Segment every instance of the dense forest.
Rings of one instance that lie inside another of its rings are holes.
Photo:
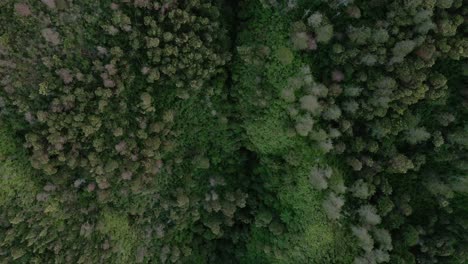
[[[49,263],[330,264],[431,264],[468,264],[468,2],[464,0],[64,0],[0,0],[0,263]]]

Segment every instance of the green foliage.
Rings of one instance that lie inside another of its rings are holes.
[[[139,174],[154,175],[160,170],[149,165],[174,153],[174,139],[179,132],[174,130],[174,121],[184,115],[168,106],[180,104],[180,98],[198,95],[202,86],[208,87],[210,81],[224,71],[222,67],[229,60],[229,55],[223,50],[226,35],[218,20],[219,10],[208,1],[202,2],[196,1],[167,8],[167,14],[152,18],[149,3],[127,3],[117,4],[85,2],[71,6],[57,14],[53,12],[38,13],[45,7],[42,3],[31,4],[32,14],[26,18],[18,18],[13,9],[7,8],[1,18],[14,17],[10,21],[4,20],[6,38],[15,45],[6,45],[5,59],[23,71],[7,70],[8,78],[3,84],[7,110],[26,117],[25,127],[27,144],[32,152],[32,165],[50,175],[79,168],[81,174],[88,174],[88,178],[105,178],[114,185],[125,170],[131,169]],[[24,54],[20,61],[13,56],[22,53],[19,46],[33,46],[37,54]],[[60,26],[60,32],[52,28],[41,29],[40,20],[53,19],[53,26]],[[203,89],[202,94],[210,96],[215,92],[213,87]],[[118,171],[115,163],[117,158],[122,164]],[[28,33],[35,30],[43,32],[32,36]],[[92,13],[101,13],[100,20]],[[53,48],[44,45],[52,41]],[[77,25],[74,20],[88,24]],[[32,99],[38,104],[28,104]],[[32,76],[27,81],[24,75]],[[159,13],[165,13],[163,6]],[[8,8],[12,3],[5,3]],[[167,142],[161,146],[160,141]],[[29,30],[21,30],[25,26]]]
[[[448,84],[447,79],[458,79],[442,66],[449,60],[456,66],[459,59],[466,58],[466,42],[463,38],[458,15],[466,11],[461,4],[426,2],[405,2],[403,9],[397,1],[360,2],[348,5],[345,1],[320,2],[298,1],[297,9],[289,9],[277,2],[259,12],[255,3],[248,3],[245,17],[256,22],[245,27],[252,37],[246,37],[242,31],[239,35],[240,44],[284,50],[289,47],[294,53],[294,60],[290,63],[265,55],[261,63],[239,63],[242,67],[235,65],[235,97],[241,105],[238,110],[246,127],[250,128],[260,120],[281,116],[277,111],[281,106],[290,117],[284,116],[284,122],[275,122],[278,132],[296,130],[296,136],[291,134],[289,143],[297,153],[285,156],[287,164],[279,166],[280,158],[268,166],[272,169],[276,166],[285,170],[290,166],[299,166],[304,158],[299,150],[305,146],[316,147],[345,161],[353,170],[346,178],[346,204],[343,208],[346,216],[341,222],[350,225],[364,224],[353,233],[363,243],[364,253],[355,260],[360,263],[389,262],[392,249],[390,234],[365,229],[376,224],[391,228],[391,235],[399,238],[391,258],[409,262],[418,260],[459,258],[454,247],[439,254],[437,250],[430,253],[423,245],[422,239],[416,240],[406,223],[417,210],[411,197],[417,192],[407,190],[396,193],[392,190],[401,188],[393,179],[411,176],[410,187],[424,181],[426,171],[439,168],[454,168],[455,164],[466,163],[461,132],[457,132],[465,123],[454,115],[464,116],[457,98],[457,83]],[[434,214],[441,214],[453,198],[449,188],[436,187],[433,182],[428,189],[433,191],[424,202],[430,207],[435,203]],[[266,152],[261,149],[272,144],[248,135],[248,144],[254,143],[252,150],[261,153],[260,160],[266,156],[284,156],[286,144],[279,150]],[[323,203],[329,218],[338,219],[342,201],[333,193],[328,193]],[[312,173],[309,179],[314,189],[328,192],[328,179],[320,173]],[[441,151],[448,156],[444,164],[431,162],[432,154]],[[382,240],[382,249],[372,250],[370,243],[376,236]],[[466,238],[450,233],[450,245],[464,242]],[[448,108],[451,113],[438,118],[442,126],[430,122],[442,111]],[[450,225],[459,228],[454,217]],[[420,246],[420,252],[406,250]],[[444,179],[445,173],[432,177]],[[464,174],[454,169],[455,176]],[[443,179],[438,185],[448,186]],[[409,242],[401,244],[406,235]],[[425,228],[421,228],[419,232],[430,232]],[[446,100],[454,101],[451,106]]]
[[[105,235],[109,236],[111,242],[116,244],[115,252],[119,255],[117,262],[126,263],[131,259],[133,259],[133,254],[136,250],[137,234],[129,225],[128,219],[125,218],[125,216],[121,216],[115,212],[104,212],[101,216],[102,220],[98,220],[97,229]]]
[[[0,173],[1,177],[0,192],[0,206],[5,207],[14,200],[21,206],[27,207],[33,203],[35,199],[34,195],[38,192],[38,189],[33,182],[29,181],[30,177],[36,174],[29,166],[26,155],[22,150],[17,148],[14,136],[11,132],[11,130],[5,122],[0,121]]]
[[[14,126],[5,130],[26,147],[26,153],[18,155],[11,145],[2,145],[6,152],[5,160],[1,162],[2,182],[1,186],[2,224],[1,235],[2,251],[0,259],[11,262],[12,258],[27,263],[69,262],[84,263],[152,262],[157,259],[162,262],[189,262],[196,258],[202,263],[230,258],[231,253],[215,254],[218,244],[210,242],[224,238],[232,243],[229,230],[238,220],[239,211],[245,206],[247,196],[237,179],[244,177],[237,169],[244,156],[231,156],[239,147],[234,139],[236,133],[228,120],[229,116],[225,83],[227,76],[225,66],[230,59],[227,28],[218,1],[127,1],[116,3],[109,1],[15,1],[11,0],[0,3],[0,37],[0,75],[2,80],[0,90],[0,113],[2,120],[9,120]],[[24,219],[16,226],[7,223],[17,215]],[[1,138],[2,142],[10,142],[9,138]],[[36,170],[30,168],[27,158]],[[23,157],[19,163],[15,156]]]
[[[58,0],[7,0],[0,2],[0,194],[0,263],[373,263],[467,263],[467,204],[468,92],[466,88],[466,7],[461,0],[427,1],[349,1],[255,0],[251,1],[179,0],[84,1]]]
[[[234,98],[238,104],[236,109],[241,118],[246,137],[246,145],[255,153],[259,163],[252,177],[257,178],[255,192],[249,195],[258,205],[250,210],[256,217],[255,224],[246,238],[246,248],[244,253],[239,253],[242,257],[240,263],[352,263],[354,250],[347,242],[353,239],[339,229],[337,224],[329,219],[326,212],[333,206],[340,208],[343,204],[335,199],[328,204],[323,204],[324,195],[320,190],[328,187],[342,191],[338,169],[332,174],[332,169],[323,158],[323,152],[307,143],[307,137],[314,127],[312,116],[319,115],[317,96],[323,96],[323,89],[318,83],[316,89],[310,91],[309,97],[298,98],[294,95],[307,89],[307,84],[312,84],[311,74],[300,61],[298,47],[286,48],[299,43],[290,43],[288,38],[282,37],[289,35],[291,17],[272,9],[262,9],[256,1],[242,3],[240,15],[248,19],[242,25],[243,30],[238,35],[238,45],[247,49],[251,47],[267,47],[276,52],[264,56],[260,64],[244,58],[248,56],[254,57],[254,53],[240,53],[234,66]]]

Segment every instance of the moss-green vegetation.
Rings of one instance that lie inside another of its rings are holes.
[[[468,115],[466,18],[468,10],[463,0],[371,0],[253,0],[249,1],[209,0],[119,0],[115,1],[29,0],[2,0],[0,4],[0,263],[213,263],[318,264],[437,263],[460,264],[468,262],[468,155]]]
[[[247,250],[240,263],[352,263],[354,249],[350,246],[352,238],[342,232],[338,224],[328,219],[322,206],[324,193],[314,189],[310,181],[311,171],[314,166],[329,166],[324,158],[324,151],[316,144],[310,144],[296,133],[293,121],[288,113],[289,105],[283,98],[283,91],[291,85],[301,86],[302,78],[306,78],[311,74],[304,71],[304,64],[300,53],[291,46],[289,36],[290,26],[293,16],[273,9],[263,9],[259,2],[249,1],[240,6],[241,23],[237,43],[238,58],[234,65],[234,88],[232,94],[237,103],[236,109],[240,114],[246,137],[245,143],[251,151],[255,152],[259,161],[254,176],[259,178],[256,193],[259,211],[247,240]],[[265,215],[267,211],[268,221],[258,219]],[[337,167],[334,174],[340,174]]]

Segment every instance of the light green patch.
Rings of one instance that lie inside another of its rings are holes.
[[[278,154],[283,153],[283,151],[294,143],[292,139],[293,134],[287,130],[287,124],[288,118],[282,109],[271,107],[268,114],[261,120],[247,123],[245,127],[248,138],[258,151],[263,154]]]
[[[285,65],[288,65],[292,63],[294,59],[294,55],[292,51],[288,48],[283,46],[279,48],[278,48],[276,52],[276,56],[281,63]]]
[[[137,240],[137,233],[130,226],[127,218],[125,214],[119,214],[115,212],[105,211],[102,215],[99,224],[98,229],[104,234],[109,236],[113,243],[116,247],[115,249],[119,256],[116,260],[117,263],[129,263],[129,261],[133,261],[133,257],[135,253]]]
[[[15,139],[7,125],[0,121],[0,206],[7,206],[13,200],[20,205],[26,207],[32,204],[35,200],[35,195],[38,190],[31,178],[34,177],[35,173],[32,169],[24,153],[23,149],[17,148]]]

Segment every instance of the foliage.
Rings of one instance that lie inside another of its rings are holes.
[[[119,1],[25,0],[5,0],[0,3],[0,191],[0,263],[348,263],[442,263],[459,264],[467,262],[468,146],[468,114],[466,17],[468,8],[462,0],[425,1],[269,0],[235,1],[213,0],[123,0]]]
[[[231,259],[230,255],[213,254],[219,245],[214,240],[232,242],[229,233],[245,203],[247,195],[237,180],[245,176],[238,170],[243,157],[231,157],[238,148],[234,139],[236,131],[230,128],[225,82],[227,76],[225,66],[230,59],[226,21],[221,16],[219,3],[215,1],[69,1],[65,0],[23,1],[7,0],[0,3],[0,74],[1,78],[0,105],[1,119],[10,122],[15,144],[24,144],[27,151],[20,162],[9,161],[17,147],[7,153],[2,179],[2,225],[0,231],[1,251],[0,258],[3,262],[40,263],[56,262],[95,263],[151,262],[156,259],[162,262],[218,262],[220,258]],[[2,144],[13,139],[2,137]],[[27,159],[36,170],[30,169]]]

